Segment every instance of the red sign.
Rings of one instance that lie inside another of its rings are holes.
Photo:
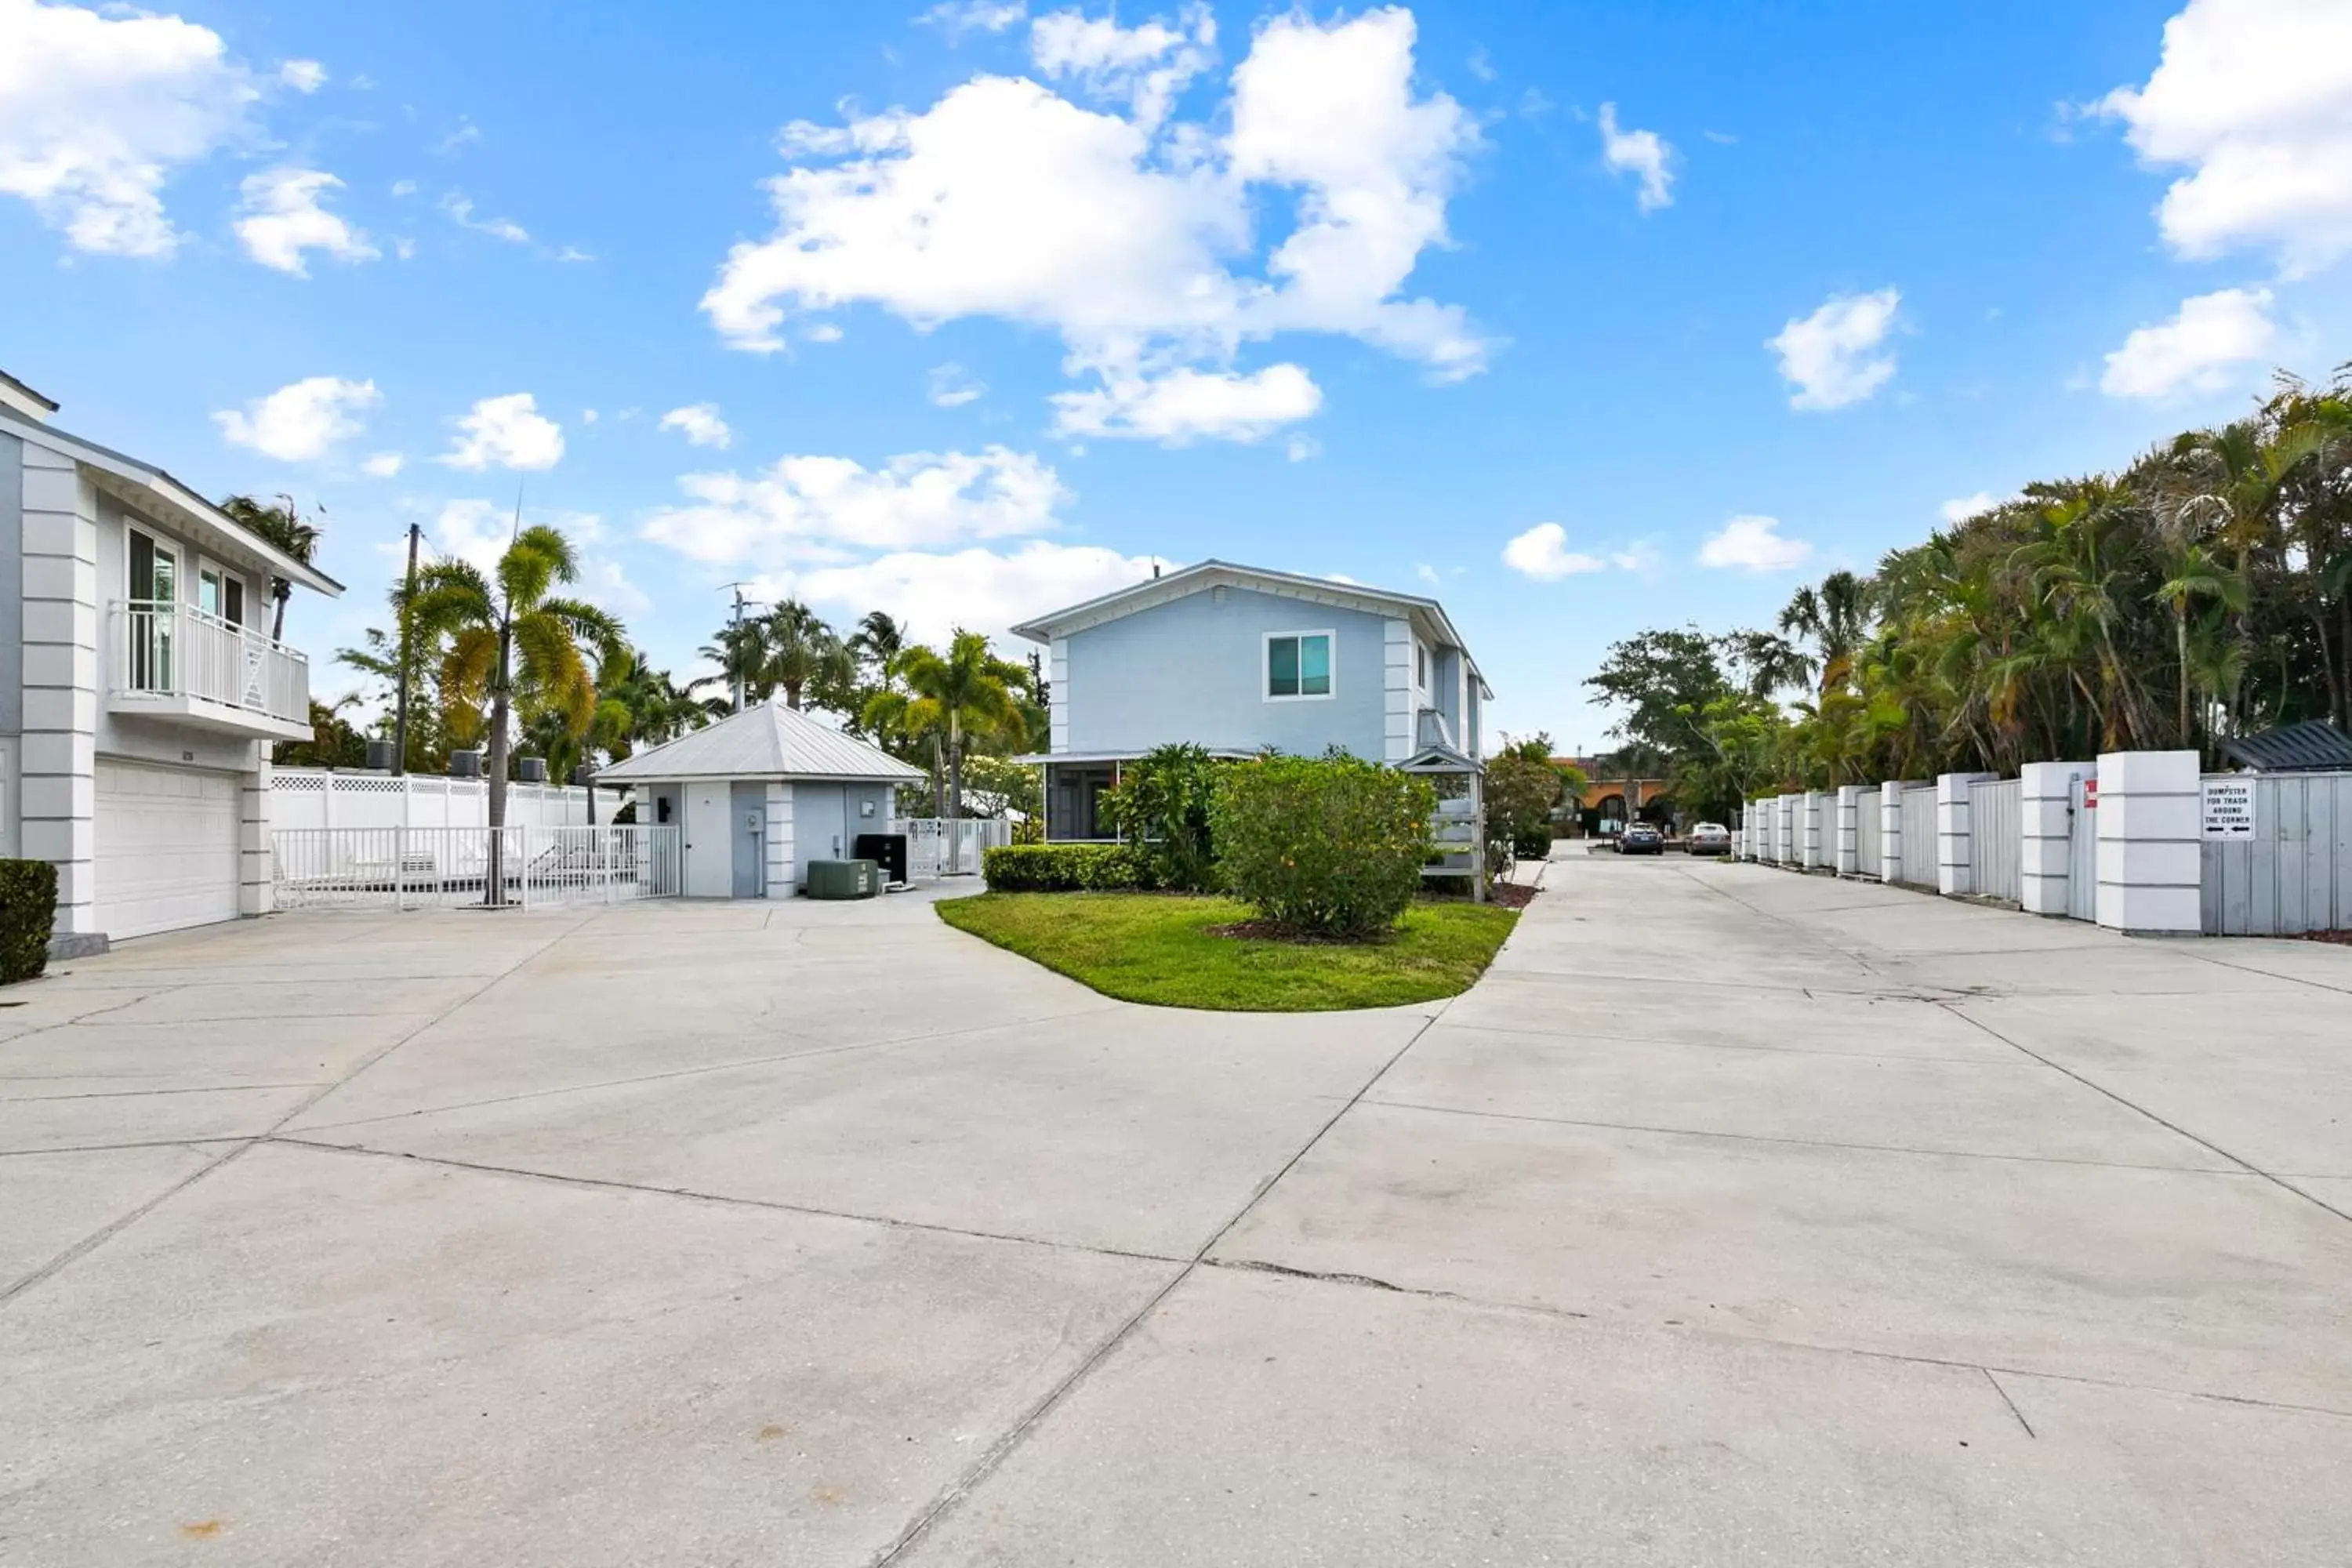
[[[2096,809],[2098,803],[2098,784],[2095,778],[2084,780],[2084,809]]]

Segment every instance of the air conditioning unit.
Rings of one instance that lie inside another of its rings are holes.
[[[366,765],[370,770],[391,772],[396,767],[395,743],[390,739],[369,739],[366,743]]]
[[[570,776],[570,784],[575,786],[587,786],[593,784],[594,778],[594,769],[587,763],[582,763],[573,769]]]
[[[479,749],[468,750],[453,750],[448,756],[448,776],[455,778],[478,778],[482,776],[483,753]]]
[[[548,778],[546,760],[539,757],[524,756],[517,759],[517,777],[520,782],[542,785]]]

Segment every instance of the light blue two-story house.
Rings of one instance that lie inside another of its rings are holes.
[[[1027,622],[1013,630],[1050,648],[1050,752],[1024,759],[1044,768],[1046,837],[1059,841],[1112,837],[1097,805],[1126,763],[1165,743],[1190,742],[1221,756],[1247,757],[1267,750],[1314,756],[1334,747],[1400,767],[1437,753],[1474,763],[1480,753],[1483,707],[1493,696],[1442,605],[1431,598],[1208,560]]]

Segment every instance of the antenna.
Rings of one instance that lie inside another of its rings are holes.
[[[743,587],[755,584],[746,579],[721,585],[722,589],[733,591],[733,597],[730,623],[730,626],[740,626],[743,621],[745,609],[751,601],[747,601],[741,591]],[[740,713],[744,710],[746,696],[745,683],[740,668],[732,673],[732,696],[734,711]]]
[[[519,535],[523,497],[523,484],[519,480],[516,504],[513,523],[510,531],[510,547]]]

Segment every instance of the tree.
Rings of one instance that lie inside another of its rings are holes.
[[[944,655],[922,645],[904,649],[896,662],[896,674],[907,690],[877,693],[868,701],[864,718],[873,728],[908,737],[937,735],[944,741],[948,785],[947,816],[961,816],[961,761],[967,738],[1025,734],[1026,721],[1010,686],[1023,678],[1021,668],[994,657],[984,635],[958,629]]]
[[[781,686],[788,706],[796,710],[803,709],[804,696],[814,695],[820,706],[835,707],[845,704],[856,677],[856,658],[828,624],[801,601],[786,600],[762,618],[765,653],[764,675],[772,689]]]
[[[1661,759],[1688,752],[1697,742],[1692,716],[1729,689],[1719,660],[1717,640],[1692,627],[1682,630],[1651,630],[1612,645],[1601,668],[1584,683],[1623,711],[1612,734]]]
[[[489,710],[488,808],[492,857],[486,902],[505,901],[500,847],[506,814],[511,718],[518,704],[530,718],[550,710],[560,715],[570,736],[584,735],[593,717],[596,696],[584,647],[610,658],[624,647],[619,624],[594,605],[551,591],[577,580],[578,562],[569,540],[552,527],[535,525],[519,531],[488,578],[465,561],[437,561],[421,570],[411,610],[417,630],[445,644],[442,687],[470,702],[487,697]]]
[[[357,704],[361,699],[352,693],[330,704],[311,697],[309,706],[312,732],[310,740],[277,742],[272,761],[278,765],[320,767],[365,767],[367,739],[343,717],[344,710]]]
[[[1551,837],[1551,812],[1562,797],[1565,782],[1548,756],[1549,747],[1537,753],[1529,742],[1506,751],[1485,764],[1483,790],[1490,837],[1509,837],[1517,853],[1532,856],[1549,853]]]
[[[305,566],[312,564],[321,534],[319,525],[302,520],[291,497],[281,493],[274,505],[264,505],[242,494],[226,497],[220,504],[220,511]],[[269,590],[275,602],[272,640],[283,641],[285,610],[292,590],[289,581],[272,574]]]

